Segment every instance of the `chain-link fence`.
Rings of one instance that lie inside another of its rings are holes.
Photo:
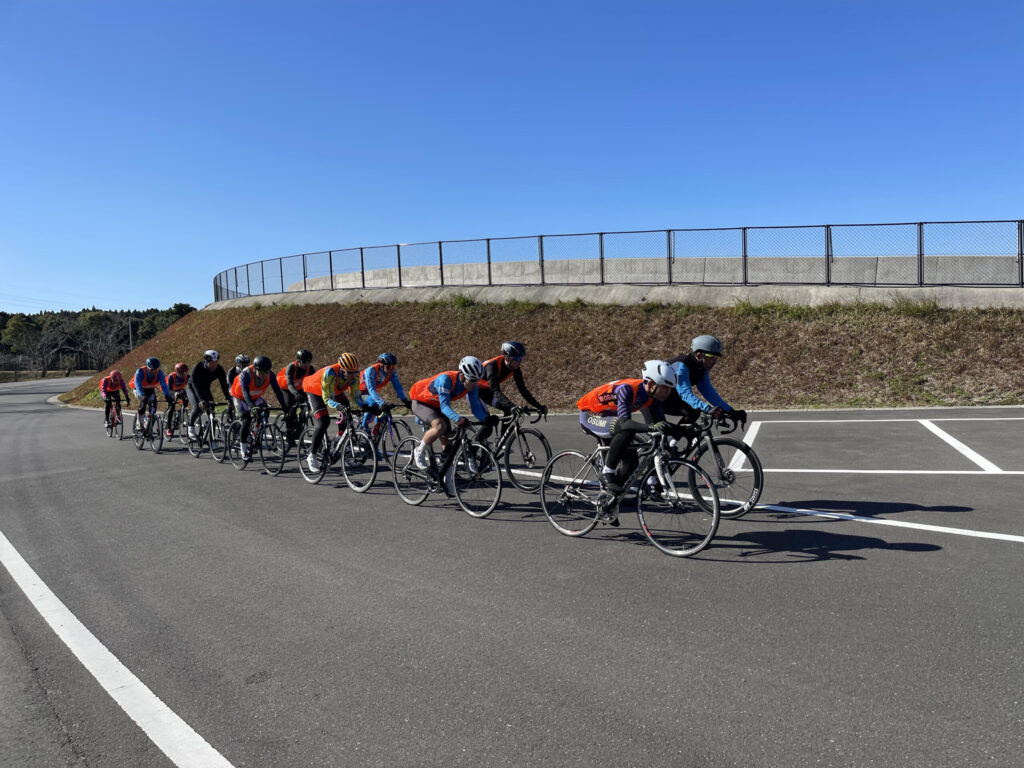
[[[440,286],[593,285],[597,284],[951,286],[1024,286],[1024,220],[690,229],[552,235],[403,244],[334,250],[253,262],[223,271],[214,278],[214,300],[294,291]]]

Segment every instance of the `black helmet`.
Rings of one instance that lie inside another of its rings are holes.
[[[393,366],[397,364],[397,357],[392,353],[387,352],[379,354],[378,361],[382,364],[388,366]]]
[[[307,365],[312,362],[313,357],[312,352],[306,349],[299,349],[296,353],[296,360],[305,365]]]
[[[525,347],[521,342],[515,341],[507,341],[502,344],[501,348],[502,354],[514,361],[522,360],[526,352]]]
[[[260,355],[255,358],[253,363],[255,370],[259,372],[269,372],[272,368],[272,362],[270,358],[264,355]]]
[[[152,356],[146,359],[145,364],[147,368],[154,369],[158,369],[162,366],[158,357]]]
[[[235,364],[240,367],[243,367],[249,365],[250,359],[247,355],[243,354],[238,354],[235,359]]]

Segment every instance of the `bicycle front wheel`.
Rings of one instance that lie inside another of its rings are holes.
[[[148,439],[151,450],[155,453],[159,454],[163,446],[164,436],[164,425],[163,418],[158,414],[153,414],[149,422]]]
[[[301,433],[297,446],[296,455],[300,471],[304,480],[312,484],[317,484],[325,476],[328,464],[321,454],[319,458],[318,470],[311,469],[308,462],[309,457],[312,452],[313,437],[316,427],[308,427]],[[324,434],[323,441],[328,441],[329,437]]]
[[[501,468],[491,451],[483,444],[462,442],[453,464],[453,484],[456,498],[459,504],[466,513],[475,518],[483,518],[493,512],[500,500],[502,485],[502,477]]]
[[[385,426],[379,442],[379,447],[385,459],[389,466],[393,467],[399,444],[406,438],[412,435],[411,427],[404,421],[397,418],[392,418],[390,422],[390,426]]]
[[[400,498],[406,503],[414,506],[422,503],[430,493],[430,485],[429,470],[419,469],[414,462],[414,451],[420,442],[418,438],[411,436],[402,440],[397,447],[392,464],[392,475],[395,488]]]
[[[133,420],[132,433],[134,445],[138,450],[142,450],[144,448],[146,440],[146,434],[143,428],[142,423],[137,413],[135,413]]]
[[[738,439],[727,437],[712,437],[710,447],[707,440],[703,441],[691,460],[707,473],[713,481],[720,500],[722,519],[737,519],[754,508],[761,496],[764,486],[764,474],[758,456],[750,446]]]
[[[689,461],[676,459],[666,462],[666,470],[670,482],[669,487],[662,487],[654,467],[642,477],[637,496],[637,513],[641,529],[654,546],[666,554],[679,557],[691,556],[703,550],[711,541],[717,530],[720,517],[719,499],[712,478],[698,466]]]
[[[212,436],[210,444],[211,453],[218,463],[224,463],[228,458],[228,437],[230,430],[230,425],[225,424],[219,417],[211,417],[211,431]]]
[[[241,439],[241,422],[235,421],[230,428],[227,437],[227,455],[234,467],[239,470],[243,470],[247,466],[249,459],[243,450],[246,446]]]
[[[573,537],[583,536],[592,530],[598,522],[599,511],[598,498],[601,492],[597,468],[591,462],[588,457],[577,451],[569,450],[558,454],[549,461],[543,472],[540,492],[542,508],[550,523],[562,534]]]
[[[378,464],[373,444],[368,435],[363,430],[350,428],[341,446],[342,455],[341,468],[346,483],[350,488],[358,493],[362,493],[368,490],[374,482],[377,474]]]
[[[273,424],[267,424],[263,429],[259,445],[260,456],[263,466],[267,473],[273,476],[279,475],[283,468],[286,456],[286,443],[284,434]]]
[[[504,462],[508,477],[514,486],[526,493],[538,493],[542,483],[543,470],[551,459],[551,449],[548,440],[539,430],[524,427],[512,436],[504,451]]]

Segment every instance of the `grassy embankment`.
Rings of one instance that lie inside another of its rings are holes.
[[[354,351],[364,366],[385,350],[398,354],[400,379],[407,389],[418,379],[455,366],[461,356],[472,353],[484,359],[498,353],[501,340],[520,339],[527,345],[526,381],[539,400],[558,410],[570,411],[579,395],[611,379],[636,376],[644,359],[669,357],[687,349],[692,336],[710,331],[724,340],[726,355],[713,374],[716,388],[737,408],[778,408],[1016,404],[1024,402],[1024,333],[1024,310],[992,309],[966,310],[941,309],[933,303],[859,304],[812,307],[778,304],[757,307],[744,303],[726,308],[669,305],[618,307],[575,303],[544,305],[522,303],[478,304],[464,296],[451,301],[418,304],[290,305],[193,312],[116,364],[128,377],[151,353],[160,357],[166,370],[181,360],[193,365],[207,347],[217,348],[228,365],[237,353],[271,355],[276,370],[286,364],[300,345],[313,350],[318,367],[334,361],[341,351]],[[99,406],[97,375],[63,398],[68,403]]]

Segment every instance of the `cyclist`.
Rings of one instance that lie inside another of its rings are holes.
[[[720,396],[711,383],[710,372],[721,357],[723,348],[720,340],[713,335],[700,335],[693,339],[690,352],[679,355],[667,361],[676,371],[677,379],[675,390],[665,402],[664,409],[667,414],[683,416],[685,421],[693,423],[702,412],[711,414],[716,420],[728,415],[745,424],[748,414],[743,410],[735,410]]]
[[[358,388],[359,364],[354,354],[346,352],[340,355],[337,363],[323,368],[304,378],[302,383],[303,389],[307,396],[310,408],[316,423],[310,451],[307,457],[307,465],[312,472],[317,472],[321,469],[315,454],[319,452],[330,422],[328,407],[339,410],[339,417],[343,423],[345,416],[344,409],[350,406],[348,393],[351,393],[356,404],[361,408],[366,407]]]
[[[231,403],[231,397],[225,372],[219,363],[219,353],[213,349],[209,349],[204,354],[203,359],[196,364],[192,370],[187,387],[187,392],[192,408],[188,428],[188,435],[191,440],[196,440],[195,424],[203,413],[202,405],[206,403],[212,405],[214,399],[212,393],[211,388],[214,381],[219,382],[225,401]]]
[[[360,393],[367,402],[368,408],[362,417],[362,427],[367,430],[374,422],[382,407],[386,405],[386,401],[379,391],[390,383],[398,397],[407,408],[411,408],[411,401],[407,396],[399,380],[396,369],[397,363],[397,356],[392,353],[386,352],[379,355],[377,363],[371,365],[361,372],[359,385]]]
[[[173,402],[164,373],[160,369],[161,363],[158,358],[151,356],[146,359],[144,366],[137,369],[133,381],[133,386],[139,401],[138,416],[140,425],[145,420],[148,405],[156,400],[155,390],[158,385],[163,393],[168,404]]]
[[[235,365],[227,371],[226,380],[230,390],[231,385],[233,385],[235,379],[246,367],[250,365],[250,358],[244,354],[238,354],[235,359]],[[233,398],[228,400],[228,410],[227,412],[229,420],[234,420],[235,416],[235,409]]]
[[[617,496],[625,490],[622,483],[634,470],[638,460],[636,450],[628,447],[636,434],[651,430],[666,431],[671,427],[665,422],[662,403],[671,393],[677,381],[674,369],[665,361],[651,360],[644,363],[640,378],[616,380],[593,389],[577,401],[582,428],[597,439],[601,444],[609,446],[600,478],[601,486]],[[632,412],[648,410],[654,423],[649,427],[631,420]],[[616,512],[610,525],[619,526]]]
[[[115,403],[120,403],[122,391],[125,398],[125,405],[130,404],[130,398],[127,385],[119,370],[115,369],[110,371],[109,375],[101,379],[100,384],[100,393],[105,402],[105,409],[104,422],[105,426],[109,426],[111,406]]]
[[[189,370],[187,364],[180,362],[175,365],[174,372],[166,378],[167,384],[172,394],[172,399],[165,411],[165,424],[168,428],[164,431],[167,438],[173,437],[173,432],[170,428],[170,418],[172,410],[176,407],[177,402],[182,401],[187,402],[187,393],[186,391],[189,379]]]
[[[501,354],[484,362],[484,374],[479,384],[479,398],[486,404],[498,408],[507,416],[517,406],[501,391],[500,384],[512,377],[521,396],[532,406],[543,414],[547,414],[547,408],[536,400],[525,385],[521,365],[526,353],[525,346],[519,341],[505,341],[501,347]],[[485,442],[491,432],[491,426],[484,426],[478,433],[476,438],[478,442]]]
[[[286,407],[287,437],[289,444],[293,444],[298,430],[301,425],[297,424],[297,413],[300,403],[305,400],[305,394],[302,388],[303,379],[314,371],[312,364],[313,355],[308,349],[299,349],[296,353],[296,358],[277,373],[277,381],[287,402]]]
[[[492,426],[498,419],[490,414],[479,398],[478,385],[484,373],[482,361],[472,355],[461,358],[457,370],[443,372],[431,377],[417,381],[411,388],[412,412],[424,425],[428,425],[421,442],[414,451],[414,460],[417,467],[424,470],[430,466],[429,453],[431,445],[440,437],[444,450],[448,449],[453,426],[464,427],[469,421],[453,409],[452,402],[466,396],[472,411],[479,421]]]
[[[231,384],[230,391],[241,422],[241,450],[243,458],[248,459],[248,443],[252,415],[251,410],[257,406],[266,405],[264,394],[268,387],[272,388],[280,404],[284,407],[283,395],[272,370],[272,363],[270,358],[264,355],[258,355],[251,365],[244,368]]]

